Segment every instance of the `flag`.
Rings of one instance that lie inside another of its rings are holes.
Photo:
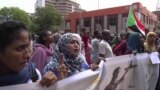
[[[132,7],[130,7],[130,8],[127,21],[127,27],[133,31],[143,33],[141,34],[145,35],[145,31],[144,27],[141,23],[137,18],[134,12],[133,11]]]

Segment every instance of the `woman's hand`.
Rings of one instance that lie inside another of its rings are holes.
[[[64,55],[62,53],[60,56],[60,60],[59,65],[57,70],[59,74],[58,73],[59,77],[58,75],[59,79],[58,77],[59,80],[66,78],[64,77],[67,77],[68,73],[68,70],[65,64],[64,63]]]
[[[106,62],[105,58],[99,57],[98,58],[95,62],[94,61],[91,65],[90,63],[90,69],[94,71],[99,68],[99,63],[100,65],[101,60],[105,62]]]
[[[53,72],[49,71],[50,72],[46,72],[42,78],[42,80],[40,80],[40,85],[48,87],[55,83],[56,81],[57,83],[57,78]]]
[[[90,69],[94,71],[99,68],[99,65],[98,65],[94,63],[92,64],[90,64]]]

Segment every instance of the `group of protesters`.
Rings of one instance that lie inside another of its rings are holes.
[[[58,81],[88,69],[95,70],[97,69],[99,64],[101,60],[105,60],[105,58],[135,53],[141,53],[148,52],[146,53],[156,52],[160,52],[160,35],[153,32],[148,32],[145,36],[140,33],[136,32],[126,33],[112,35],[109,30],[105,29],[100,33],[99,31],[95,31],[93,36],[90,37],[89,33],[84,30],[82,34],[72,33],[53,33],[48,30],[44,30],[35,34],[31,35],[28,31],[27,27],[22,23],[18,21],[6,21],[0,25],[0,86],[14,85],[18,84],[38,82],[43,86],[50,86]],[[160,84],[160,76],[157,83],[157,86],[155,90],[159,90]]]

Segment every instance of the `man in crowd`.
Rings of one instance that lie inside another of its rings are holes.
[[[102,40],[99,45],[99,56],[103,58],[108,58],[114,56],[112,50],[111,46],[109,45],[109,41],[111,37],[111,34],[109,30],[104,30],[102,33]]]

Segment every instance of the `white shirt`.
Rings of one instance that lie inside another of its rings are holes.
[[[112,49],[108,42],[104,40],[102,40],[99,44],[99,51],[98,49],[99,54],[101,54],[105,55],[105,58],[113,57],[114,56],[112,50]]]

